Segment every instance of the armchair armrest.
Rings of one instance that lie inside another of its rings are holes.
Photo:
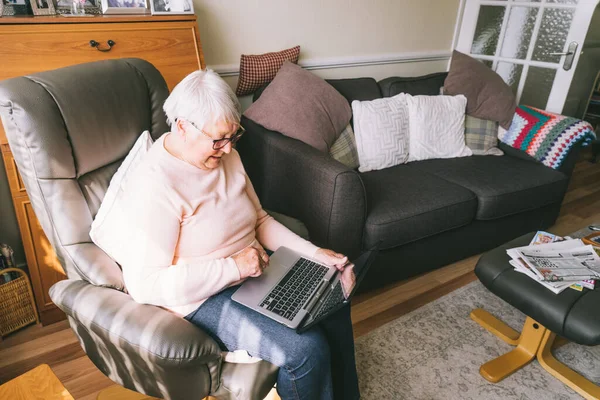
[[[352,258],[360,252],[366,215],[366,196],[364,186],[359,174],[321,152],[302,142],[268,130],[243,116],[242,124],[248,132],[239,142],[238,149],[244,165],[264,208],[298,218],[307,226],[311,240],[318,246],[330,248],[343,253]]]
[[[95,286],[81,280],[62,280],[51,287],[50,295],[55,304],[69,316],[89,326],[101,336],[105,335],[110,340],[119,339],[147,353],[158,365],[173,365],[178,366],[185,363],[194,363],[201,364],[221,358],[221,351],[218,344],[202,330],[180,317],[159,307],[137,303],[128,295],[117,290]]]
[[[50,295],[55,304],[68,315],[71,326],[77,335],[85,352],[97,367],[110,378],[126,387],[152,396],[164,398],[201,398],[216,390],[219,386],[221,366],[221,351],[217,343],[203,331],[184,319],[158,307],[136,303],[129,295],[113,289],[94,286],[82,280],[65,280],[57,283],[50,288]]]

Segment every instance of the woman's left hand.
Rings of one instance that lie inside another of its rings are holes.
[[[329,249],[319,248],[315,253],[314,258],[318,261],[330,266],[335,266],[338,270],[343,271],[344,267],[348,262],[348,258],[344,255]]]

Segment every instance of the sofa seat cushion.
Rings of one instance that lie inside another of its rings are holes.
[[[409,163],[381,170],[368,172],[361,174],[367,194],[367,215],[363,240],[363,245],[368,248],[381,241],[380,249],[391,248],[442,232],[469,224],[474,219],[477,206],[477,197],[469,190],[416,168]]]
[[[459,185],[471,191],[477,195],[478,203],[476,218],[480,220],[492,220],[538,208],[554,203],[561,202],[568,184],[568,177],[562,173],[542,165],[508,156],[491,157],[480,156],[448,160],[429,160],[417,162],[411,164],[414,168],[434,175],[451,183]]]

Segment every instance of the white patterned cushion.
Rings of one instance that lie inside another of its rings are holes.
[[[408,162],[408,141],[409,123],[406,99],[409,95],[402,93],[393,97],[376,99],[371,101],[360,101],[356,100],[352,102],[355,135],[361,172],[383,169]]]
[[[109,186],[91,226],[90,236],[93,242],[96,244],[114,260],[116,260],[119,246],[115,244],[115,236],[105,223],[108,213],[115,209],[118,205],[117,198],[125,185],[129,176],[129,172],[134,170],[148,152],[154,143],[149,131],[144,131],[138,138],[130,151],[116,172],[111,179]]]
[[[333,144],[329,152],[332,158],[333,158],[351,169],[355,169],[359,167],[359,162],[356,143],[355,135],[353,130],[351,124],[348,124],[337,140]]]
[[[466,97],[460,95],[456,96],[407,96],[407,101],[410,119],[409,152],[409,162],[414,161],[439,158],[450,158],[471,156],[473,152],[465,145],[465,121]]]

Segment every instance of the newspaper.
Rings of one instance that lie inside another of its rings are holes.
[[[512,259],[510,263],[516,271],[524,274],[535,280],[548,289],[555,293],[559,293],[569,287],[581,291],[585,288],[593,290],[595,286],[595,279],[600,277],[600,257],[592,251],[581,240],[568,237],[563,237],[542,231],[538,231],[528,246],[508,249],[507,253]]]
[[[581,246],[565,250],[556,250],[543,248],[547,245],[538,245],[533,248],[522,249],[517,251],[520,257],[532,270],[541,280],[550,282],[563,281],[577,282],[586,279],[595,279],[600,278],[600,258],[591,245]]]
[[[516,271],[524,274],[537,281],[542,285],[556,294],[560,293],[565,289],[573,285],[572,282],[550,282],[540,281],[537,276],[527,265],[520,262],[516,260],[510,260],[509,263],[514,267]]]

